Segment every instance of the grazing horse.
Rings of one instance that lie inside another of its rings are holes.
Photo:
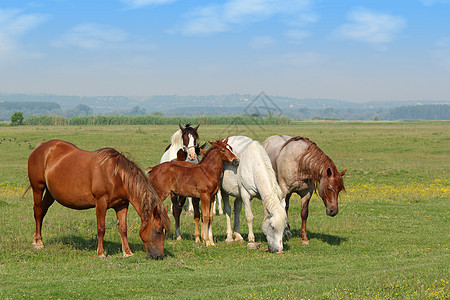
[[[133,205],[141,219],[140,235],[147,253],[147,257],[158,260],[164,257],[164,248],[163,244],[166,230],[170,230],[170,221],[166,210],[153,185],[137,165],[113,148],[106,148],[91,152],[80,149],[68,142],[57,140],[52,140],[41,144],[30,154],[28,161],[28,175],[34,199],[34,215],[36,223],[33,245],[37,248],[43,248],[41,232],[43,219],[49,208],[55,200],[62,205],[77,210],[92,208],[96,207],[98,242],[97,253],[99,257],[105,257],[103,242],[105,231],[105,218],[107,209],[112,208],[116,211],[120,236],[122,241],[122,249],[124,257],[133,256],[128,243],[126,219],[129,203]]]
[[[286,197],[286,214],[288,214],[290,196],[295,191],[301,198],[301,216],[302,220],[301,231],[301,243],[305,245],[310,244],[307,238],[306,223],[308,216],[308,205],[313,192],[317,192],[322,199],[325,205],[327,215],[334,217],[338,212],[338,196],[341,190],[345,190],[343,179],[346,170],[339,172],[333,162],[317,145],[317,144],[306,138],[300,137],[292,137],[285,135],[276,135],[268,138],[263,142],[263,146],[267,152],[271,160],[272,166],[277,176],[277,179],[282,191],[283,197]],[[286,234],[292,236],[288,223]]]
[[[236,166],[239,164],[239,160],[233,153],[231,147],[227,144],[228,138],[223,141],[209,142],[213,146],[205,153],[203,158],[199,164],[177,161],[166,162],[146,169],[149,174],[149,178],[155,186],[161,199],[165,199],[171,192],[177,195],[196,198],[199,198],[202,206],[202,240],[208,245],[214,245],[212,232],[213,206],[214,198],[220,187],[220,181],[225,161]],[[198,211],[194,214],[195,226],[195,238],[196,242],[200,242],[199,222],[200,215]],[[176,231],[177,239],[180,233],[179,224],[176,224]],[[194,202],[194,207],[199,204]],[[174,208],[179,205],[173,205]]]
[[[262,229],[267,239],[270,252],[283,253],[283,245],[282,238],[286,223],[286,213],[284,207],[284,200],[269,158],[266,152],[260,143],[244,136],[235,136],[229,138],[228,143],[240,160],[239,167],[226,163],[224,168],[221,187],[221,193],[224,201],[224,205],[227,222],[227,237],[226,242],[233,242],[233,233],[230,222],[231,208],[229,201],[229,195],[236,197],[234,204],[234,233],[235,241],[243,240],[240,231],[240,213],[242,206],[242,202],[244,203],[247,222],[249,230],[248,238],[249,244],[255,242],[252,223],[254,218],[251,208],[250,201],[254,196],[262,200],[264,209],[264,219],[262,225]]]
[[[198,163],[198,155],[199,147],[197,143],[198,135],[197,131],[199,127],[199,124],[195,127],[191,127],[189,123],[184,127],[179,124],[179,129],[172,135],[171,139],[171,143],[166,149],[162,157],[161,158],[160,163],[171,161],[178,158],[178,156],[183,155],[187,158],[184,159],[191,162]],[[189,197],[188,202],[188,210],[191,214],[193,211],[192,201]]]

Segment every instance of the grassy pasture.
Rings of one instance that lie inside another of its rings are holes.
[[[107,212],[105,247],[109,258],[101,260],[96,257],[96,223],[94,210],[74,211],[55,203],[50,209],[44,221],[43,232],[44,249],[40,251],[31,248],[34,226],[31,192],[21,199],[27,184],[27,157],[40,142],[55,138],[69,141],[84,149],[92,150],[108,146],[128,153],[142,168],[157,164],[176,126],[27,126],[0,127],[0,298],[56,298],[60,299],[81,298],[165,298],[198,299],[203,298],[278,299],[376,299],[380,298],[445,299],[450,294],[449,276],[450,140],[450,122],[299,122],[288,125],[265,126],[225,125],[200,125],[201,142],[231,135],[246,135],[261,141],[274,134],[302,135],[316,142],[325,153],[332,158],[339,170],[348,169],[344,178],[347,192],[340,195],[340,213],[334,218],[327,217],[322,201],[315,195],[311,201],[307,228],[310,246],[300,246],[300,207],[298,196],[291,199],[290,221],[294,237],[284,242],[285,254],[272,254],[258,250],[248,251],[245,244],[225,244],[225,216],[215,216],[213,226],[217,247],[207,247],[194,243],[194,223],[191,216],[182,216],[183,241],[175,241],[173,232],[165,240],[166,258],[162,261],[146,260],[144,249],[138,234],[140,222],[134,209],[130,208],[128,219],[128,235],[134,257],[123,259],[114,211]],[[261,230],[262,202],[256,199],[252,203],[256,240],[267,246]],[[242,231],[246,239],[247,227],[242,213]]]

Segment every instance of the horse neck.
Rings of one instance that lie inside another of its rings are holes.
[[[222,173],[224,165],[224,162],[218,153],[219,149],[216,149],[218,148],[210,150],[207,154],[201,161],[199,164],[202,168],[207,169],[212,173],[215,174],[219,174],[218,177]]]
[[[183,148],[183,144],[182,133],[181,129],[180,129],[174,133],[171,138],[171,147],[172,147],[178,151],[178,150]]]

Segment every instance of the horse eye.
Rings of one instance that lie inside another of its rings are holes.
[[[328,187],[328,189],[327,187],[328,191],[332,191],[332,189]]]
[[[162,231],[158,230],[155,229],[155,232],[159,235],[163,234],[162,233]]]
[[[220,149],[222,150],[220,151],[224,153],[226,151],[224,149]]]

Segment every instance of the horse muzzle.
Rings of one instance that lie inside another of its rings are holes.
[[[232,165],[236,167],[239,166],[240,161],[238,160],[240,159],[236,158],[232,160]]]
[[[338,208],[327,208],[326,210],[326,214],[329,216],[333,217],[338,214]]]
[[[148,254],[146,258],[148,259],[159,260],[163,260],[164,256],[163,258],[163,255],[156,255]]]

